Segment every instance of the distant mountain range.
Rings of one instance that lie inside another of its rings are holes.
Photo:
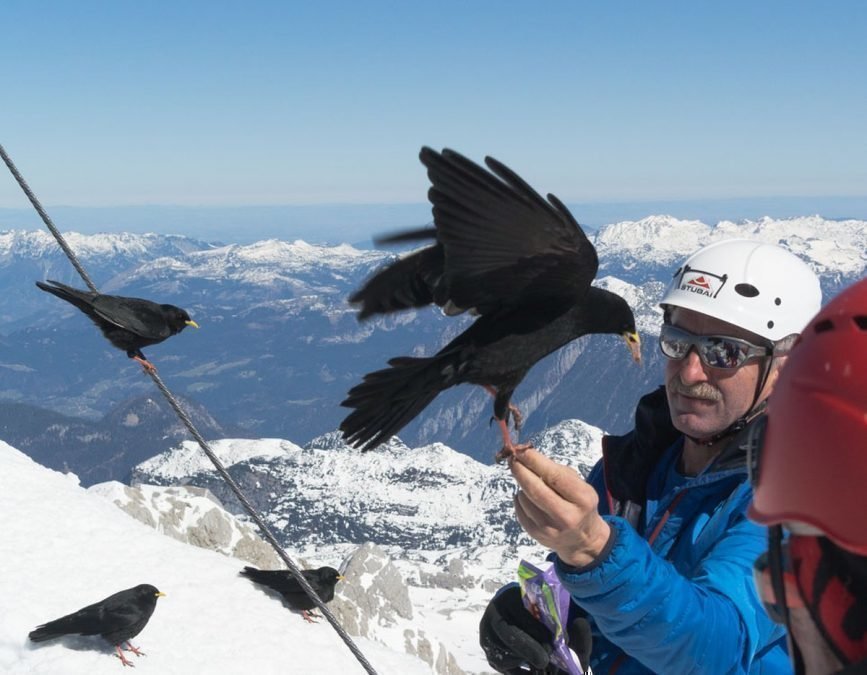
[[[472,319],[450,319],[429,308],[359,324],[345,298],[371,273],[398,253],[273,240],[226,246],[180,236],[119,234],[87,235],[69,234],[68,241],[103,292],[151,298],[185,307],[201,326],[145,351],[169,387],[199,409],[209,437],[285,438],[303,444],[335,429],[346,411],[338,406],[350,387],[393,356],[432,354]],[[0,298],[0,420],[3,437],[53,468],[67,467],[80,474],[84,483],[124,478],[137,462],[178,443],[169,416],[130,435],[124,423],[126,406],[162,398],[138,366],[112,347],[79,312],[35,288],[34,281],[46,278],[83,286],[50,234],[40,231],[0,231],[0,282],[7,291]],[[783,243],[805,259],[820,275],[826,298],[866,273],[867,221],[830,221],[817,217],[707,224],[657,216],[606,226],[592,237],[600,256],[599,284],[623,294],[633,307],[644,339],[642,368],[633,364],[619,338],[595,336],[578,340],[538,364],[517,390],[515,400],[526,415],[525,436],[567,419],[579,419],[614,433],[628,430],[636,400],[661,382],[661,360],[654,339],[661,318],[657,303],[679,259],[705,243],[734,236]],[[497,430],[489,427],[491,400],[479,387],[461,386],[446,392],[400,434],[410,447],[441,442],[488,463],[499,445]]]
[[[189,432],[159,392],[151,396],[145,395],[123,402],[98,420],[69,416],[27,403],[0,402],[0,439],[14,445],[40,463],[58,470],[76,473],[84,485],[113,480],[128,480],[130,467],[189,437]],[[219,425],[200,404],[183,398],[182,405],[201,434],[208,440],[236,435],[239,430]]]

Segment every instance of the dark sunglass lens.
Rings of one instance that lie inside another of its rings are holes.
[[[744,346],[738,343],[728,339],[720,337],[706,337],[702,342],[702,347],[701,352],[705,362],[708,366],[718,368],[735,368],[741,365],[744,361],[747,355]]]
[[[684,358],[692,345],[689,341],[684,339],[680,332],[670,326],[663,326],[660,335],[659,342],[662,353],[669,358],[677,360]]]

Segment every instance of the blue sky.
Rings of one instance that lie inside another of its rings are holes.
[[[858,196],[855,216],[867,217],[867,46],[867,4],[858,2],[609,2],[269,2],[4,1],[0,6],[0,87],[0,141],[45,205],[84,207],[166,205],[203,207],[346,204],[425,204],[427,179],[417,157],[420,146],[451,147],[478,161],[489,153],[508,164],[542,192],[553,192],[569,204]],[[0,209],[30,208],[5,168],[0,179]]]

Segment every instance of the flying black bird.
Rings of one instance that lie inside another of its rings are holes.
[[[139,634],[147,624],[154,611],[158,598],[166,595],[150,584],[141,584],[135,587],[118,592],[98,602],[83,608],[76,612],[39,626],[28,634],[32,642],[40,642],[67,635],[100,635],[116,648],[117,654],[124,666],[133,664],[125,658],[122,652],[122,646],[125,642],[128,650],[139,656],[144,654],[128,641]]]
[[[435,303],[451,316],[468,310],[480,318],[431,358],[391,358],[388,368],[367,374],[361,383],[351,389],[341,405],[354,409],[339,426],[347,442],[366,451],[384,442],[415,418],[440,392],[461,382],[482,385],[494,398],[494,416],[500,427],[504,444],[497,456],[498,460],[530,446],[512,444],[508,424],[510,412],[520,429],[521,415],[511,401],[512,394],[532,366],[548,354],[579,337],[593,333],[611,333],[623,336],[635,360],[640,362],[640,342],[631,308],[619,295],[590,285],[598,270],[597,252],[567,208],[553,194],[544,199],[507,166],[488,156],[485,161],[490,172],[448,148],[440,153],[424,146],[419,154],[431,182],[428,196],[433,206],[433,228],[405,232],[379,241],[386,243],[433,239],[433,244],[402,258],[377,273],[349,299],[359,307],[359,318]]]
[[[305,592],[289,570],[260,570],[253,567],[247,566],[239,573],[255,582],[278,592],[292,609],[299,610],[306,621],[313,622],[314,615],[311,610],[317,606],[314,602]],[[338,581],[344,579],[337,570],[327,566],[316,569],[300,571],[302,575],[324,603],[330,602],[334,597],[335,586]]]
[[[148,370],[155,370],[153,366],[141,352],[141,348],[159,343],[167,338],[180,332],[187,326],[198,327],[185,310],[169,304],[158,304],[144,299],[107,295],[73,288],[49,279],[48,283],[36,282],[38,287],[76,306],[96,324],[112,345],[126,352],[127,356],[139,362]]]

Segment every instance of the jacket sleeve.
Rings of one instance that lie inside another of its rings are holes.
[[[671,563],[655,554],[647,543],[621,518],[605,516],[612,528],[612,539],[605,555],[590,566],[576,570],[556,559],[557,573],[575,602],[593,617],[600,631],[613,643],[654,672],[699,673],[748,673],[755,653],[783,635],[766,615],[754,587],[751,570],[753,561],[766,547],[765,530],[739,515],[698,565],[691,578],[684,577]]]

